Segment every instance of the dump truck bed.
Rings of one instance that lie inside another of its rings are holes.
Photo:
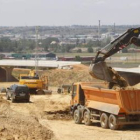
[[[114,114],[118,115],[119,113],[134,114],[140,114],[140,90],[138,89],[132,89],[134,88],[126,89],[120,89],[116,90],[110,89],[106,89],[103,87],[97,87],[93,86],[90,84],[82,84],[81,87],[84,91],[86,101],[85,105],[90,108],[92,108],[103,111]]]

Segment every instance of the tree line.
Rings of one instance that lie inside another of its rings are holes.
[[[38,40],[38,42],[34,41],[36,40],[27,39],[11,40],[9,38],[5,38],[5,37],[0,39],[0,52],[7,52],[24,53],[28,53],[33,52],[33,50],[37,47],[45,49],[44,50],[44,51],[50,51],[55,53],[59,53],[70,52],[70,50],[76,47],[80,48],[78,50],[76,51],[78,52],[82,52],[81,49],[82,47],[87,48],[88,53],[89,52],[93,52],[93,48],[98,46],[99,47],[103,47],[110,42],[110,38],[109,38],[105,40],[99,41],[100,40],[92,41],[87,42],[89,43],[85,43],[67,44],[61,44],[60,46],[58,38],[48,37],[50,38]]]

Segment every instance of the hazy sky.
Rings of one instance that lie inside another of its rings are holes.
[[[140,0],[0,0],[0,26],[22,26],[43,25],[72,25],[76,24],[81,25],[97,25],[99,19],[101,20],[101,24],[103,25],[111,24],[109,25],[116,23],[116,25],[120,25],[123,24],[127,25],[134,24],[132,25],[139,24],[140,26]]]

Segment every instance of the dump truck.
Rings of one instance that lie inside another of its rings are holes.
[[[100,121],[101,127],[106,128],[110,128],[111,130],[115,130],[120,128],[124,125],[131,124],[140,124],[140,89],[134,89],[132,86],[140,82],[140,78],[139,73],[131,73],[131,75],[127,72],[119,73],[109,66],[107,66],[106,59],[119,51],[123,50],[123,49],[132,44],[136,45],[136,46],[140,47],[140,37],[139,39],[140,31],[140,27],[138,28],[133,28],[129,29],[120,36],[111,42],[106,46],[97,52],[97,53],[89,68],[89,74],[94,78],[103,80],[109,83],[107,88],[102,87],[99,85],[96,86],[92,83],[86,83],[82,82],[74,83],[73,86],[71,104],[71,111],[76,124],[82,123],[82,120],[84,120],[85,125],[89,125],[95,121]],[[137,77],[135,79],[132,77]]]
[[[92,83],[84,82],[78,82],[73,84],[72,89],[72,98],[70,104],[71,102],[71,112],[73,116],[75,123],[78,124],[82,123],[83,120],[86,126],[87,125],[91,125],[91,123],[96,122],[100,122],[102,128],[111,128],[109,129],[114,130],[121,129],[123,125],[134,124],[140,124],[140,90],[130,87],[126,89],[122,88],[114,89],[109,89],[105,87],[97,85],[91,82]]]
[[[48,77],[44,76],[46,77],[41,77],[41,78],[36,74],[34,70],[30,70],[29,73],[30,74],[20,74],[19,84],[23,85],[27,85],[31,93],[41,94],[45,94],[45,92],[52,92],[48,90]]]

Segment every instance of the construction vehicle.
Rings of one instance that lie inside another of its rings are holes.
[[[44,94],[46,93],[50,94],[53,92],[50,90],[48,90],[48,78],[47,76],[39,77],[37,73],[38,63],[37,46],[38,48],[38,27],[37,25],[35,29],[36,33],[36,42],[35,57],[35,70],[31,70],[30,69],[29,74],[20,74],[19,84],[23,85],[27,85],[30,91],[30,93]]]
[[[72,89],[71,110],[75,123],[78,124],[82,123],[83,120],[86,126],[87,125],[91,125],[92,122],[100,122],[102,128],[109,128],[112,130],[121,129],[123,125],[134,124],[140,124],[140,90],[132,88],[125,89],[121,88],[117,90],[105,88],[101,86],[97,86],[96,87],[94,83],[87,83],[77,82],[79,83],[74,83]]]
[[[103,80],[108,82],[109,86],[106,88],[103,87],[98,85],[96,86],[92,83],[81,83],[83,82],[74,83],[72,88],[71,111],[73,115],[75,123],[79,124],[80,123],[84,120],[85,125],[89,125],[93,122],[95,121],[99,121],[101,125],[101,127],[105,128],[109,128],[113,130],[119,129],[120,128],[124,125],[131,124],[140,124],[140,90],[128,86],[136,85],[139,81],[140,83],[140,78],[139,74],[135,73],[130,74],[126,72],[120,73],[107,66],[105,59],[111,56],[121,50],[125,48],[129,45],[133,43],[137,46],[140,46],[140,40],[138,37],[140,33],[140,28],[136,28],[134,29],[130,29],[124,33],[108,45],[99,51],[97,53],[93,62],[90,66],[90,70],[89,72],[91,76],[97,79]],[[133,76],[137,76],[137,79],[132,79]]]
[[[46,93],[44,92],[48,90],[48,77],[44,77],[40,78],[36,73],[34,70],[30,70],[29,73],[30,74],[20,74],[19,84],[23,85],[27,85],[30,90],[31,93],[44,94]]]
[[[121,87],[125,87],[129,85],[132,86],[138,83],[139,83],[140,79],[140,74],[138,73],[119,72],[117,72],[110,67],[108,67],[105,61],[106,59],[107,58],[111,56],[121,50],[127,47],[128,45],[133,44],[137,46],[140,46],[140,38],[138,38],[138,37],[140,33],[140,28],[134,28],[127,30],[127,31],[113,41],[99,51],[97,53],[94,59],[92,64],[90,66],[90,73],[92,77],[103,80],[109,82],[109,87],[111,88],[115,85],[117,85]]]

